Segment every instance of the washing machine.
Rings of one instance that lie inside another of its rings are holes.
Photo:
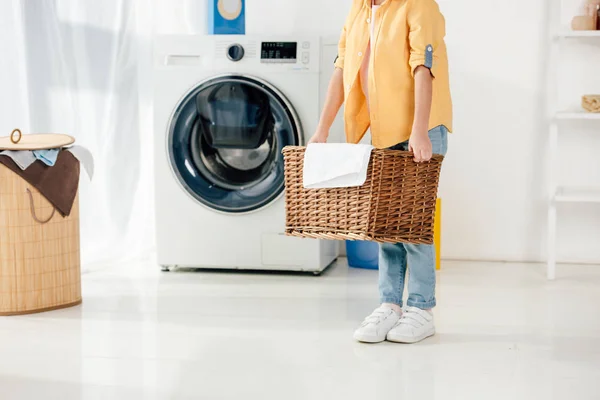
[[[339,245],[335,242],[285,237],[284,170],[282,150],[287,145],[302,145],[314,131],[319,118],[320,58],[320,38],[300,36],[288,37],[229,36],[158,36],[155,41],[154,64],[155,162],[155,189],[157,248],[158,261],[164,270],[176,266],[198,268],[299,271],[320,273],[337,258]]]

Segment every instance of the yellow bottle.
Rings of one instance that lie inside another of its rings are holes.
[[[434,243],[436,254],[436,268],[437,270],[441,269],[441,233],[442,211],[442,201],[439,197],[436,202],[436,209],[434,227]]]

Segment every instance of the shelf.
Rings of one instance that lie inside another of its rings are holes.
[[[582,111],[566,111],[564,112],[559,112],[555,114],[555,118],[558,120],[600,120],[600,113],[594,113]]]
[[[556,192],[554,199],[556,202],[565,203],[600,203],[600,187],[559,187]]]
[[[557,34],[557,37],[562,38],[600,38],[600,31],[564,31]]]

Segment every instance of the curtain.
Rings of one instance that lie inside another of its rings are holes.
[[[20,127],[25,132],[40,133],[53,132],[70,134],[92,151],[96,162],[95,175],[91,182],[82,174],[80,189],[81,250],[84,267],[124,258],[136,258],[151,251],[154,243],[152,162],[153,156],[152,63],[153,3],[141,0],[113,0],[98,2],[71,0],[11,0],[0,5],[2,43],[0,49],[10,57],[0,60],[2,91],[0,95],[2,110],[1,135],[8,135],[13,127]]]
[[[19,7],[15,7],[14,1],[0,2],[0,58],[0,136],[7,136],[15,128],[19,126],[26,128],[29,121],[27,91],[27,83],[25,61],[23,27],[20,22],[22,18]]]

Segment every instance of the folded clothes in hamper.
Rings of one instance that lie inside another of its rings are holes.
[[[373,147],[369,145],[337,143],[330,144],[310,144],[306,149],[304,158],[303,177],[303,187],[309,189],[332,188],[354,187],[363,185],[366,180],[370,157]]]
[[[80,168],[80,164],[78,160],[74,155],[67,151],[60,151],[54,166],[50,167],[39,161],[32,163],[30,167],[25,170],[21,170],[19,166],[9,157],[0,157],[0,163],[18,175],[41,193],[56,209],[63,216],[69,216],[77,194],[79,181]]]
[[[26,169],[38,159],[35,156],[32,151],[22,151],[20,150],[16,151],[7,150],[3,151],[0,151],[0,155],[6,156],[12,159],[15,163],[22,170]]]
[[[93,179],[94,171],[94,159],[92,153],[86,148],[82,146],[76,145],[63,149],[72,153],[79,161],[84,168],[90,180]],[[35,151],[28,151],[24,150],[14,151],[6,150],[4,151],[0,151],[0,156],[5,156],[9,157],[18,165],[21,170],[25,170],[38,159]],[[55,157],[58,157],[58,149],[54,149],[56,153]],[[54,159],[52,166],[56,163],[56,159]],[[49,165],[46,161],[45,164]]]
[[[54,166],[56,162],[60,149],[56,148],[52,149],[37,150],[33,151],[33,156],[34,154],[35,158],[41,161],[48,166]]]

